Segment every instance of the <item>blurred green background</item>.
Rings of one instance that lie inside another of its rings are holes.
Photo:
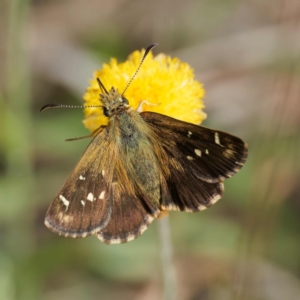
[[[113,56],[123,61],[133,50],[144,48],[155,41],[161,44],[153,51],[178,57],[192,66],[199,81],[203,82],[206,90],[205,104],[208,117],[204,125],[226,131],[241,137],[249,143],[249,158],[244,168],[225,184],[225,194],[222,200],[208,210],[195,214],[172,212],[170,217],[177,281],[178,299],[189,300],[247,299],[260,300],[299,299],[300,291],[300,183],[300,142],[300,0],[294,0],[184,0],[151,0],[113,0],[109,1],[51,0],[1,0],[0,5],[0,202],[0,300],[19,299],[131,299],[140,300],[163,299],[161,256],[156,220],[139,239],[127,244],[107,246],[94,237],[74,240],[60,237],[50,232],[43,224],[47,208],[88,144],[87,140],[65,143],[64,139],[86,135],[88,131],[82,126],[83,110],[50,110],[40,115],[39,110],[45,103],[81,104],[84,91],[93,72]]]

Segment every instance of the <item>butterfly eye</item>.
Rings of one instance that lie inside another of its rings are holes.
[[[123,102],[125,105],[129,105],[129,101],[124,97],[122,97]]]
[[[103,114],[107,117],[109,117],[110,116],[109,111],[106,107],[103,107]]]

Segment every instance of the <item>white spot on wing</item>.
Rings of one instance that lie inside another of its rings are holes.
[[[209,153],[209,150],[207,149],[206,148],[205,152],[208,156]]]
[[[85,202],[82,200],[81,199],[81,203],[83,207],[85,206]]]
[[[220,138],[218,132],[215,132],[215,143],[221,146],[222,147],[223,147],[225,146],[221,145],[220,140]]]
[[[192,161],[193,159],[194,161],[194,158],[190,156],[187,156],[187,159]]]
[[[234,156],[234,151],[228,148],[223,152],[223,154],[226,158],[230,158]]]
[[[190,137],[192,136],[192,132],[190,131],[189,130],[187,136]]]
[[[79,177],[80,180],[85,180],[86,178],[81,175]]]
[[[94,198],[93,194],[90,192],[87,197],[87,200],[91,201],[92,203],[94,199]]]
[[[105,191],[102,191],[99,196],[99,199],[103,200],[105,196]]]
[[[194,150],[197,156],[201,157],[202,154],[201,151],[202,150],[196,149]]]
[[[70,202],[62,195],[59,195],[59,199],[64,203],[62,204],[66,206],[66,213],[68,209],[68,207]]]

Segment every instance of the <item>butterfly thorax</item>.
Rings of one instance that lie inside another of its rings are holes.
[[[116,88],[112,87],[108,94],[100,94],[100,98],[103,104],[103,112],[106,117],[110,117],[115,114],[119,113],[120,111],[129,109],[129,103],[127,99],[120,94]]]

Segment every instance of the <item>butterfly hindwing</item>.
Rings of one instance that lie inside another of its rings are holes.
[[[198,179],[193,173],[185,171],[180,171],[175,168],[171,168],[169,177],[167,179],[167,184],[162,189],[161,210],[174,210],[179,211],[194,212],[201,211],[209,207],[218,201],[222,196],[224,189],[223,183],[221,182],[209,183]]]
[[[113,184],[112,195],[112,212],[110,220],[104,229],[103,229],[97,233],[97,237],[103,242],[109,244],[116,244],[128,242],[140,236],[148,227],[159,211],[155,212],[155,208],[151,202],[146,196],[136,195],[131,195],[127,192],[123,192],[118,186],[118,182]]]
[[[233,175],[241,168],[245,161],[247,156],[247,145],[240,139],[224,132],[214,130],[177,120],[160,114],[149,112],[143,112],[142,116],[152,129],[154,138],[153,141],[153,146],[159,158],[163,157],[160,161],[160,165],[169,167],[163,168],[166,182],[162,184],[162,196],[161,205],[162,209],[171,210],[197,211],[202,210],[214,204],[217,200],[221,198],[223,191],[223,181]]]
[[[108,141],[104,130],[95,137],[87,148],[80,160],[51,204],[47,212],[45,222],[46,226],[58,234],[68,237],[82,237],[93,234],[105,227],[109,220],[111,215],[111,209],[112,205],[111,200],[111,185],[110,183],[112,175],[110,170],[112,170],[113,166],[108,167],[107,161],[114,162],[113,151],[107,151],[100,153],[101,149],[109,149]]]

